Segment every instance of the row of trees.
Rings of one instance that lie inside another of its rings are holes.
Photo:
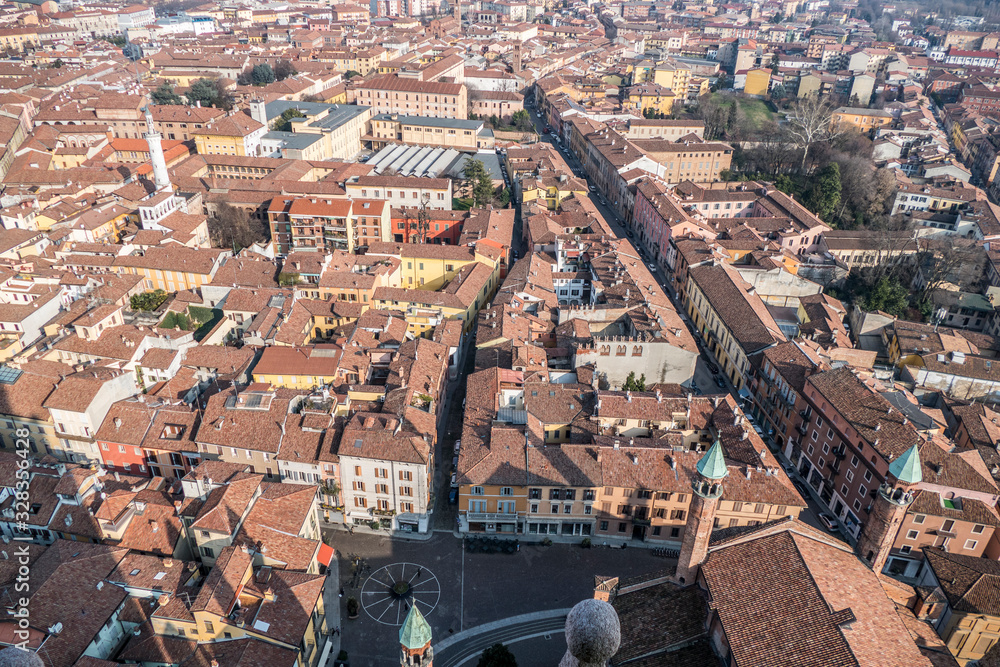
[[[203,106],[210,106],[227,110],[233,107],[229,95],[221,78],[200,78],[193,83],[185,95],[187,104],[193,105],[199,103]],[[267,63],[258,64],[246,70],[237,76],[237,84],[242,85],[264,86],[276,81],[280,81],[298,73],[290,61],[283,59],[277,62],[274,67]],[[185,103],[184,99],[176,93],[173,83],[165,82],[150,94],[152,102],[158,105],[180,105]]]
[[[237,76],[237,85],[244,85],[265,86],[274,82],[283,80],[298,73],[293,64],[289,61],[285,59],[281,59],[273,67],[267,63],[258,64],[245,70]]]

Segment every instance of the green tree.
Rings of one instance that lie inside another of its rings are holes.
[[[774,184],[778,190],[787,194],[791,194],[794,190],[794,183],[788,175],[782,174],[775,179]]]
[[[349,70],[343,74],[345,80],[349,80],[355,77],[362,76],[360,72],[353,70]]]
[[[863,300],[864,308],[869,311],[879,310],[898,317],[902,317],[907,314],[908,306],[909,291],[898,279],[883,275]]]
[[[482,161],[475,159],[470,159],[466,161],[463,170],[463,174],[466,180],[466,184],[472,196],[474,207],[482,207],[492,202],[494,195],[494,190],[492,180]]]
[[[264,86],[274,82],[276,79],[275,74],[271,66],[265,62],[254,66],[251,72],[251,77],[253,85],[258,86]]]
[[[842,189],[839,166],[836,162],[832,162],[820,171],[810,191],[806,204],[815,214],[825,221],[831,222],[840,205]]]
[[[203,106],[213,106],[220,108],[227,109],[231,107],[228,96],[220,79],[201,78],[195,81],[191,86],[186,94],[189,104],[199,103]]]
[[[502,208],[506,208],[510,205],[511,195],[510,190],[505,187],[500,190],[500,192],[497,197],[497,201],[498,205]]]
[[[132,310],[137,311],[152,311],[159,307],[166,299],[168,295],[164,290],[158,289],[154,291],[149,291],[133,295],[130,299],[130,305]]]
[[[512,114],[512,123],[517,130],[522,131],[531,131],[533,128],[533,124],[527,111],[522,109],[517,111]]]
[[[299,282],[300,274],[295,272],[280,272],[278,276],[278,282],[280,286],[293,286]]]
[[[301,112],[294,108],[290,108],[282,112],[279,120],[275,124],[274,129],[280,131],[291,131],[291,119],[296,118],[303,118],[306,116]]]
[[[637,380],[634,371],[630,371],[626,377],[626,379],[622,386],[622,391],[632,391],[641,392],[646,390],[646,379],[643,373]]]
[[[63,67],[64,63],[61,58],[56,57],[56,60],[51,63],[50,67],[58,69]]]
[[[517,667],[517,662],[515,657],[508,647],[501,643],[497,643],[484,650],[476,667]]]
[[[151,99],[154,104],[161,105],[182,105],[182,100],[174,91],[173,85],[167,82],[165,82],[151,93]]]

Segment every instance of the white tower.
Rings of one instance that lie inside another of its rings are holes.
[[[147,126],[147,131],[144,136],[148,146],[153,169],[153,179],[157,192],[172,192],[172,188],[161,143],[162,137],[160,133],[156,131],[151,112],[147,105],[143,109]]]

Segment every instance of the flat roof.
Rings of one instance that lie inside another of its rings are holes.
[[[282,148],[299,149],[303,149],[308,147],[321,140],[322,134],[304,132],[302,133],[297,133],[281,131],[270,131],[263,136],[263,141],[282,141]]]
[[[265,113],[269,122],[281,116],[282,113],[289,109],[296,109],[307,117],[298,121],[307,123],[310,127],[334,128],[339,126],[363,113],[370,108],[366,106],[341,104],[333,104],[283,100],[278,100],[265,104]],[[314,120],[314,117],[324,113],[328,114],[322,118]]]

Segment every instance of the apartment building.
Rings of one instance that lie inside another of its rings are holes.
[[[394,74],[387,74],[366,81],[348,90],[348,98],[350,102],[365,106],[371,107],[374,114],[395,114],[457,119],[467,119],[468,93],[464,84],[435,81],[423,81]]]
[[[873,132],[892,123],[894,119],[892,115],[886,111],[875,109],[844,107],[838,107],[831,115],[831,126],[835,128],[846,129],[863,132]]]
[[[378,150],[389,144],[403,143],[404,144],[450,148],[467,151],[493,148],[492,132],[484,129],[484,121],[412,115],[386,114],[379,114],[371,118],[370,140],[373,149]]]
[[[433,492],[434,442],[431,436],[414,432],[399,416],[362,412],[354,413],[344,429],[338,453],[345,510],[345,521],[349,524],[375,524],[398,531],[425,532],[429,529],[430,498]]]
[[[151,404],[154,402],[131,397],[112,404],[94,437],[100,451],[103,466],[110,471],[145,476],[181,479],[202,462],[195,436],[200,421],[198,412],[187,405]]]
[[[174,638],[196,639],[201,645],[225,641],[231,651],[241,647],[240,642],[252,643],[249,653],[269,664],[294,664],[310,667],[317,666],[330,631],[326,614],[326,578],[318,574],[304,574],[256,564],[252,549],[245,544],[224,548],[187,613],[178,618],[178,609],[188,605],[181,597],[170,597],[150,615],[150,630],[164,642]]]
[[[390,238],[391,203],[380,199],[360,199],[321,197],[284,197],[272,198],[267,212],[275,253],[283,256],[293,252],[312,252],[329,253],[337,251],[352,253],[359,247],[366,247]]]
[[[666,396],[658,392],[593,391],[580,385],[521,384],[517,373],[501,369],[484,369],[469,376],[466,418],[458,469],[460,530],[470,532],[572,536],[654,541],[668,545],[681,543],[692,496],[688,480],[714,439],[727,451],[734,488],[725,495],[717,517],[716,527],[747,526],[798,514],[805,505],[781,470],[765,464],[766,449],[730,398]],[[674,443],[666,452],[652,443],[663,437]],[[529,443],[518,424],[522,412],[526,415]],[[737,462],[744,460],[742,450],[751,462],[742,468]]]
[[[268,386],[254,384],[241,391],[234,387],[213,395],[206,403],[201,425],[196,436],[199,451],[203,458],[251,466],[253,472],[264,475],[268,481],[278,480],[278,466],[275,458],[281,445],[285,422],[294,405],[298,405],[303,396],[302,392],[289,389],[273,389]]]
[[[750,357],[785,341],[784,335],[761,299],[732,266],[725,264],[708,264],[689,268],[684,299],[687,311],[693,323],[719,362],[721,369],[739,391],[749,380],[751,370]]]
[[[354,198],[369,198],[387,201],[392,208],[425,206],[433,209],[452,210],[452,199],[454,195],[451,180],[444,178],[430,178],[384,175],[367,175],[354,177],[345,182],[344,187],[348,196]]]

